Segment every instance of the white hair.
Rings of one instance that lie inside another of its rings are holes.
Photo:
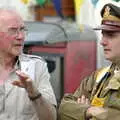
[[[0,29],[4,27],[1,27],[6,24],[4,22],[8,21],[7,18],[8,20],[9,16],[15,16],[13,15],[18,16],[22,18],[20,14],[16,9],[14,6],[0,6]]]
[[[19,12],[17,10],[15,6],[0,6],[0,16],[3,15],[4,12],[11,12],[12,14],[12,12],[17,14],[21,16]]]

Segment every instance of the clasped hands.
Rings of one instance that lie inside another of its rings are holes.
[[[80,104],[86,104],[90,106],[87,110],[86,112],[86,116],[87,118],[96,117],[96,116],[101,115],[101,117],[105,117],[103,116],[107,117],[106,116],[101,114],[105,113],[106,115],[107,110],[106,109],[102,107],[92,106],[90,105],[90,101],[88,100],[89,99],[84,96],[86,95],[82,95],[81,97],[77,99],[77,103]]]

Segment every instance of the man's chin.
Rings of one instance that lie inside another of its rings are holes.
[[[120,62],[120,58],[116,58],[106,57],[106,60],[113,62],[111,63],[116,63]]]
[[[111,57],[105,56],[105,59],[111,61],[113,59]]]
[[[19,56],[22,52],[22,50],[18,51],[15,51],[11,54],[14,56]]]

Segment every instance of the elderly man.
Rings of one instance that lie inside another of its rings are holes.
[[[103,46],[105,57],[106,59],[111,61],[112,62],[111,66],[95,71],[91,76],[85,78],[81,83],[79,87],[75,92],[74,94],[70,94],[65,96],[61,102],[59,110],[59,114],[60,120],[120,120],[120,7],[114,5],[109,3],[105,5],[101,11],[102,21],[102,25],[99,27],[95,29],[98,30],[102,30],[102,38],[101,45]]]
[[[56,120],[56,110],[55,108],[56,104],[56,100],[54,95],[53,90],[49,81],[50,76],[48,72],[47,66],[45,61],[40,57],[29,55],[22,54],[22,49],[24,44],[25,34],[26,29],[24,25],[23,21],[19,14],[14,10],[9,8],[5,8],[5,9],[1,8],[0,11],[0,120],[52,120]]]

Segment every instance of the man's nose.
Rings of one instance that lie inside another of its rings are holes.
[[[21,31],[17,31],[17,34],[16,39],[20,40],[24,40],[25,36],[25,33]]]
[[[105,38],[107,37],[103,37],[100,43],[103,47],[104,46],[108,44],[108,39]]]

